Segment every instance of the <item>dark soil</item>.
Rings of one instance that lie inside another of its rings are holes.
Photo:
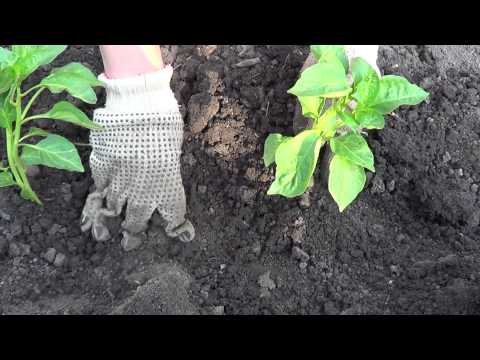
[[[153,218],[149,241],[135,252],[122,252],[118,237],[107,243],[95,243],[91,236],[80,232],[79,220],[84,201],[92,184],[89,169],[83,174],[41,168],[31,183],[45,204],[41,207],[21,200],[16,189],[0,189],[0,314],[91,314],[126,313],[279,314],[480,314],[480,98],[480,75],[463,72],[464,66],[455,66],[440,72],[434,46],[381,46],[379,65],[385,74],[400,74],[427,89],[431,95],[428,101],[416,107],[404,107],[388,118],[385,130],[370,132],[369,141],[375,155],[377,173],[371,174],[367,188],[343,214],[339,213],[325,186],[319,180],[308,195],[293,200],[266,196],[266,191],[274,176],[273,169],[266,169],[262,163],[263,143],[270,132],[291,133],[296,100],[285,92],[295,82],[309,49],[304,46],[211,46],[165,46],[166,55],[176,69],[172,83],[185,118],[185,136],[182,166],[190,219],[196,227],[197,236],[194,242],[185,244],[167,238],[156,228],[157,218]],[[103,71],[97,46],[71,46],[53,65],[79,60],[97,73]],[[64,124],[41,121],[36,126],[50,129],[80,143],[88,143],[88,131]],[[34,111],[44,111],[62,97],[44,94]],[[236,67],[238,62],[258,57],[260,62],[252,66]],[[173,307],[168,305],[170,292],[184,301]],[[90,148],[80,147],[81,156],[87,168]],[[90,115],[94,107],[79,104]],[[101,106],[105,96],[99,91]],[[174,270],[164,270],[171,262]]]

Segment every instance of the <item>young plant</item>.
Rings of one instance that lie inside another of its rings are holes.
[[[425,100],[429,94],[403,77],[392,75],[380,77],[366,61],[359,57],[352,59],[351,69],[343,45],[312,45],[311,50],[318,62],[306,69],[288,93],[297,96],[302,108],[302,114],[312,120],[312,126],[293,137],[284,136],[280,134],[271,134],[267,137],[264,148],[264,160],[266,167],[276,162],[276,177],[268,191],[269,195],[277,194],[290,198],[302,195],[312,182],[312,178],[318,159],[320,150],[328,141],[334,155],[329,166],[328,188],[341,213],[354,200],[364,187],[366,182],[365,169],[374,172],[374,156],[363,136],[365,129],[382,129],[384,125],[384,116],[402,105],[415,105]],[[353,103],[354,110],[350,108]]]
[[[49,64],[66,49],[67,45],[12,45],[11,50],[0,47],[0,129],[4,134],[4,142],[6,157],[0,167],[0,187],[19,186],[21,196],[26,199],[41,204],[40,200],[30,186],[26,173],[27,166],[43,165],[59,169],[80,172],[84,171],[79,155],[74,145],[62,136],[51,134],[39,128],[31,127],[26,131],[22,131],[24,126],[34,119],[50,119],[68,122],[90,129],[101,129],[101,127],[93,122],[79,109],[70,103],[65,101],[58,102],[46,113],[34,115],[29,113],[32,106],[38,98],[40,94],[47,90],[54,94],[66,91],[72,96],[90,104],[96,103],[97,99],[93,87],[104,86],[89,69],[79,63],[72,63],[52,70],[50,74],[42,79],[39,83],[28,89],[22,89],[22,83],[36,70],[41,66]],[[39,137],[44,138],[35,144],[30,143],[31,137]]]

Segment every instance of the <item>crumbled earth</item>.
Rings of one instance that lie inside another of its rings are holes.
[[[265,195],[275,171],[264,167],[262,160],[264,139],[272,132],[291,134],[296,100],[285,92],[294,84],[309,50],[304,46],[167,46],[162,50],[175,69],[172,85],[186,122],[182,169],[188,204],[188,216],[197,229],[195,242],[183,243],[167,238],[158,227],[159,217],[153,218],[148,241],[138,250],[126,253],[120,248],[119,235],[107,243],[96,243],[89,234],[80,233],[79,216],[92,183],[88,166],[89,146],[78,147],[87,172],[72,173],[40,167],[31,172],[32,185],[44,203],[43,207],[23,201],[15,188],[0,189],[0,314],[110,314],[114,313],[263,314],[476,314],[480,313],[480,105],[480,74],[474,68],[439,54],[458,54],[452,58],[465,59],[480,47],[381,46],[378,65],[385,74],[400,74],[431,93],[429,100],[415,107],[403,107],[387,118],[385,130],[369,132],[368,140],[376,159],[376,174],[369,174],[367,188],[347,210],[340,214],[321,179],[321,167],[317,168],[315,186],[308,194],[295,200]],[[71,46],[52,66],[78,60],[98,74],[103,70],[97,46]],[[88,143],[88,131],[69,124],[40,120],[34,125],[60,134],[80,144]],[[44,112],[63,96],[43,93],[33,111]],[[41,69],[30,81],[32,85],[52,67]],[[74,102],[90,115],[95,107]],[[99,106],[104,104],[105,96],[99,88]]]

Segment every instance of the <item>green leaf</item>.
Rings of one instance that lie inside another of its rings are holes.
[[[47,137],[49,134],[50,133],[40,128],[32,127],[30,127],[25,137],[29,137],[38,136]]]
[[[0,128],[7,128],[11,123],[15,121],[16,114],[15,112],[15,108],[7,101],[7,94],[3,94],[1,95],[0,96]]]
[[[54,119],[63,121],[75,124],[84,127],[88,129],[98,130],[102,129],[102,127],[90,120],[86,114],[76,107],[70,103],[66,101],[61,101],[54,105],[54,107],[46,113],[38,115],[44,118],[49,119]]]
[[[0,48],[0,70],[10,67],[14,64],[18,57],[11,51],[5,48],[1,47]]]
[[[0,46],[0,94],[7,92],[15,79],[15,75],[14,71],[11,66],[16,60],[16,56],[9,50]]]
[[[300,78],[292,88],[288,90],[288,93],[296,95],[297,97],[304,96],[318,96],[326,98],[335,98],[347,95],[351,89],[349,86],[345,72],[340,62],[336,61],[337,62],[325,63],[318,63],[308,68],[301,74]]]
[[[416,105],[426,99],[430,95],[419,87],[411,83],[406,79],[402,77],[393,75],[388,75],[383,77],[380,81],[378,93],[375,100],[368,106],[384,114],[390,113],[391,112],[400,106],[405,105]]]
[[[50,75],[43,79],[40,84],[47,87],[52,93],[59,93],[63,91],[67,91],[72,96],[90,104],[96,103],[97,99],[96,95],[92,87],[99,86],[105,86],[102,82],[97,80],[94,74],[86,67],[79,63],[69,63],[71,64],[53,70]]]
[[[317,131],[313,130],[306,130],[279,145],[276,152],[275,159],[277,165],[276,172],[276,178],[266,194],[273,195],[278,194],[289,198],[299,196],[303,194],[309,185],[318,159],[320,149],[323,144]]]
[[[358,124],[363,128],[372,129],[383,129],[385,124],[384,115],[376,110],[368,108],[357,107],[355,111],[355,119]]]
[[[355,86],[355,89],[352,96],[357,102],[364,105],[368,105],[374,101],[379,91],[380,81],[376,73],[368,76]]]
[[[352,129],[355,130],[359,127],[359,125],[352,114],[350,112],[342,111],[341,112],[337,112],[337,114],[344,123]]]
[[[8,171],[2,171],[4,172],[0,172],[0,188],[7,187],[11,186],[16,184],[16,183],[13,178],[12,174]]]
[[[275,162],[275,154],[279,145],[283,142],[287,141],[287,140],[291,139],[291,137],[280,135],[282,134],[270,134],[267,138],[265,142],[263,159],[264,159],[265,166],[268,167],[273,163]]]
[[[330,145],[333,152],[337,155],[339,155],[358,165],[366,168],[373,172],[375,171],[374,164],[374,156],[366,141],[360,134],[353,132],[330,139]]]
[[[83,172],[84,170],[81,160],[75,147],[70,141],[58,135],[50,134],[43,140],[34,145],[28,144],[23,145],[24,148],[22,153],[21,158],[27,166],[34,165],[44,165],[54,168],[80,172]]]
[[[17,60],[13,66],[17,74],[23,80],[41,66],[51,63],[54,59],[66,49],[68,45],[12,45],[12,52],[18,57]]]
[[[337,129],[339,125],[338,120],[337,113],[334,107],[330,107],[330,108],[326,110],[324,114],[320,117],[316,123],[314,123],[314,128],[321,132],[321,133],[324,138],[328,138],[335,135]]]
[[[15,74],[12,68],[11,67],[7,67],[3,69],[0,69],[0,94],[2,94],[10,90],[11,87],[15,80]]]
[[[328,188],[330,193],[337,204],[341,213],[352,201],[353,201],[364,188],[366,181],[366,177],[364,169],[341,156],[335,155],[330,163],[329,170]]]
[[[372,74],[375,74],[378,79],[378,75],[374,68],[367,62],[362,58],[358,57],[357,57],[353,59],[352,58],[351,68],[352,76],[355,84],[359,83],[367,78],[372,76]]]
[[[301,105],[302,109],[302,114],[307,117],[314,119],[318,118],[324,105],[325,101],[324,99],[318,96],[299,96],[298,99]]]
[[[344,68],[346,74],[349,68],[349,63],[348,58],[346,54],[344,45],[311,45],[310,48],[311,51],[314,55],[317,61],[321,61],[327,58],[331,55],[334,55],[341,63]]]
[[[380,80],[376,72],[373,67],[369,65],[366,61],[361,58],[355,58],[352,62],[352,75],[354,79],[354,91],[352,97],[358,102],[362,104],[367,105],[374,101],[378,93]]]

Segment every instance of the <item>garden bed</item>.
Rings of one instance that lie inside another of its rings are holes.
[[[265,196],[275,174],[263,166],[263,144],[269,132],[291,133],[296,100],[285,92],[296,80],[308,52],[307,46],[165,46],[165,55],[175,68],[172,84],[185,119],[182,170],[188,205],[188,216],[196,228],[196,241],[186,244],[168,238],[157,229],[158,217],[153,218],[149,239],[139,250],[126,253],[121,249],[118,235],[108,243],[96,243],[89,234],[80,233],[79,218],[92,181],[88,166],[89,146],[79,147],[87,172],[80,174],[41,168],[31,184],[44,202],[43,208],[21,199],[15,189],[0,189],[0,314],[22,314],[197,313],[206,314],[476,314],[480,312],[480,78],[476,64],[450,61],[435,46],[381,46],[378,64],[385,74],[400,74],[430,92],[430,100],[414,107],[403,107],[387,118],[385,130],[370,132],[368,140],[376,159],[376,173],[369,175],[367,187],[353,204],[341,214],[316,170],[316,184],[310,193],[296,200]],[[97,46],[72,46],[54,62],[54,66],[78,60],[98,74],[103,70]],[[35,125],[47,129],[54,125],[57,132],[78,143],[88,143],[88,131],[69,124],[41,120]],[[59,97],[44,94],[34,111],[47,111]],[[78,105],[91,116],[94,107]],[[479,52],[478,47],[468,47],[469,52]],[[453,47],[447,52],[468,50]],[[99,89],[101,104],[105,94]],[[250,64],[244,60],[259,58]]]

